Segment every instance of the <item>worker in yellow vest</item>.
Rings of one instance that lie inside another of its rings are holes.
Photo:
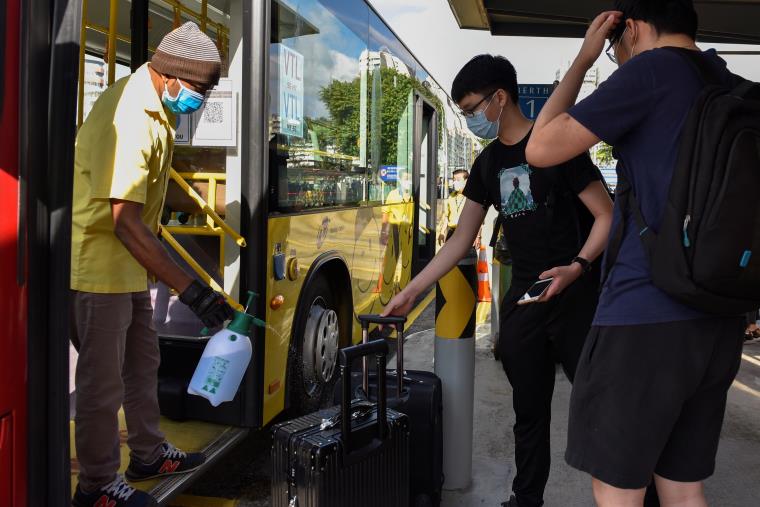
[[[466,199],[462,192],[469,176],[469,172],[463,169],[453,171],[453,182],[454,190],[446,201],[442,218],[439,228],[438,242],[440,246],[453,235],[458,223],[461,212],[464,207]],[[481,242],[482,226],[475,239],[473,246],[476,250],[479,249]]]

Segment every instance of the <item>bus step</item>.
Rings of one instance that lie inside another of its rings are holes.
[[[157,500],[162,507],[168,505],[170,500],[181,494],[188,487],[201,475],[229,451],[235,447],[247,434],[249,430],[245,428],[240,428],[230,427],[204,448],[202,450],[207,457],[207,461],[198,469],[192,472],[168,477],[160,481],[154,488],[149,491]]]

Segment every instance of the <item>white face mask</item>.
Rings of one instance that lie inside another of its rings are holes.
[[[464,189],[466,182],[465,180],[454,180],[453,185],[455,191],[460,192]]]

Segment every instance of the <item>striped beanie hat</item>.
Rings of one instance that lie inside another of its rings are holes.
[[[213,86],[217,84],[221,73],[221,62],[218,50],[214,42],[193,23],[188,21],[164,36],[151,60],[151,67],[159,73],[198,83]]]

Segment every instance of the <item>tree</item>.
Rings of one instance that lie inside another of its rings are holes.
[[[378,165],[398,165],[399,124],[402,120],[404,114],[412,115],[409,99],[411,91],[415,90],[428,100],[438,111],[438,123],[439,143],[442,142],[445,122],[444,109],[439,99],[433,93],[414,78],[403,74],[391,68],[382,68],[372,73],[380,72],[380,86],[375,88],[376,97],[372,95],[374,74],[369,79],[367,104],[370,110],[365,113],[371,117],[373,107],[380,106],[378,111],[380,131],[378,136],[376,132],[367,132],[368,139],[375,143],[379,136],[380,146],[380,160],[374,162]],[[319,128],[319,140],[333,145],[343,155],[359,156],[360,128],[361,79],[358,77],[350,81],[333,80],[320,91],[320,97],[328,110],[329,118],[307,121],[309,128]],[[371,122],[368,122],[368,130],[372,129]]]

